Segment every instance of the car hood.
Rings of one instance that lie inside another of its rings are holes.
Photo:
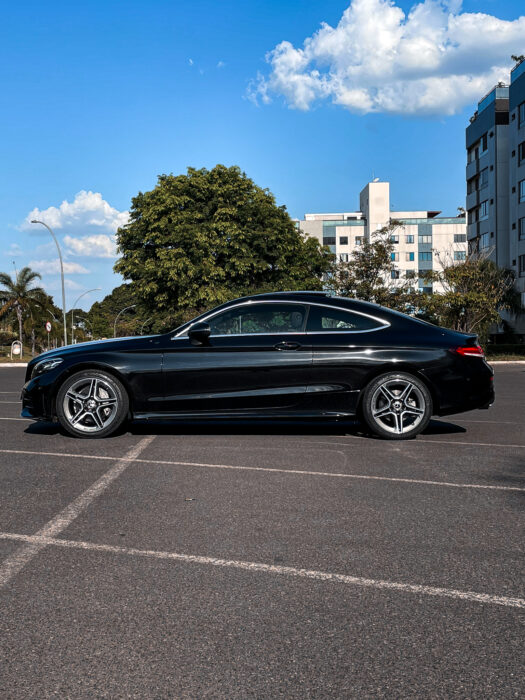
[[[65,358],[88,351],[99,352],[104,352],[116,350],[120,351],[125,350],[127,346],[131,345],[136,346],[137,342],[149,340],[160,337],[155,334],[150,336],[135,336],[92,341],[74,344],[65,346],[47,351],[34,358],[30,363],[32,365],[38,362],[56,357]]]

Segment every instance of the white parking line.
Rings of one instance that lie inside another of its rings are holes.
[[[472,442],[446,440],[436,440],[428,439],[423,436],[421,438],[403,441],[402,442],[396,441],[375,440],[374,443],[387,444],[397,446],[401,444],[404,446],[415,446],[423,444],[438,444],[449,447],[462,446],[471,446],[505,448],[525,449],[525,444],[492,443]],[[353,440],[358,440],[370,442],[370,438],[351,435],[339,435],[333,437],[338,440],[344,439]],[[334,445],[343,445],[346,443],[330,443]]]
[[[131,460],[139,455],[153,440],[155,436],[150,436],[143,439],[122,458],[118,459],[112,468],[102,475],[98,480],[38,531],[35,536],[37,540],[28,543],[24,548],[11,554],[0,565],[0,588],[7,584],[11,578],[17,574],[26,564],[48,544],[46,540],[59,534],[73,522],[97,497],[101,495],[116,478],[128,467]]]
[[[18,417],[0,417],[0,420],[22,421],[25,421],[34,422],[33,419]]]
[[[193,467],[227,470],[249,471],[295,475],[302,475],[346,479],[382,481],[454,488],[474,489],[519,492],[525,492],[525,487],[505,486],[469,483],[462,483],[395,477],[315,471],[238,465],[230,465],[207,463],[123,457],[120,461],[144,464]],[[73,453],[32,451],[26,450],[0,449],[0,454],[19,454],[93,460],[114,460],[114,457]]]
[[[0,404],[17,404],[21,403],[21,400],[15,401],[8,401],[0,400]]]
[[[499,596],[483,593],[415,584],[402,583],[376,579],[370,579],[349,575],[253,562],[233,560],[163,551],[135,549],[80,541],[57,539],[49,536],[37,535],[21,535],[14,533],[0,533],[0,539],[25,542],[29,546],[44,548],[48,546],[95,551],[120,555],[145,557],[218,567],[239,569],[254,572],[260,572],[348,585],[456,599],[471,602],[499,605],[509,607],[525,609],[525,599],[515,597]]]

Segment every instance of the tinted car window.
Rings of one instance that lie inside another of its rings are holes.
[[[318,306],[311,306],[307,326],[307,331],[312,332],[363,331],[380,327],[386,324],[366,316],[362,316],[345,310]]]
[[[307,307],[295,304],[260,304],[239,307],[225,311],[209,320],[212,335],[229,335],[271,333],[286,333],[303,331]]]

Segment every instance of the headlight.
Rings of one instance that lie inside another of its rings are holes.
[[[36,364],[33,369],[31,377],[33,378],[53,369],[64,361],[60,358],[52,358],[54,359],[44,360]]]

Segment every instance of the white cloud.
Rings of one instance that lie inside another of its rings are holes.
[[[16,243],[12,243],[9,248],[5,252],[4,250],[4,255],[11,257],[18,257],[22,255],[23,255],[23,251],[20,246],[20,245]]]
[[[128,211],[119,211],[102,198],[101,193],[82,190],[76,194],[72,203],[65,200],[58,207],[52,206],[43,210],[35,208],[29,213],[22,224],[22,228],[34,230],[35,226],[30,223],[34,219],[43,221],[53,229],[60,229],[76,232],[90,227],[113,233],[128,222],[129,216]]]
[[[392,0],[352,0],[335,28],[323,22],[318,31],[305,39],[301,49],[284,40],[266,55],[271,70],[267,76],[259,74],[248,90],[248,96],[255,101],[270,102],[272,95],[282,95],[291,108],[309,110],[316,101],[327,99],[356,113],[380,112],[398,114],[421,115],[454,114],[469,104],[475,104],[496,82],[508,80],[511,53],[520,53],[525,35],[525,15],[509,22],[487,14],[461,12],[461,0],[427,0],[413,5],[407,16]]]
[[[52,260],[33,260],[28,263],[29,267],[42,274],[60,274],[60,269],[59,258]],[[64,274],[88,274],[90,271],[80,264],[73,262],[63,261]]]
[[[116,257],[116,242],[114,236],[102,234],[97,234],[78,238],[72,237],[68,235],[64,236],[64,242],[67,247],[67,251],[71,254],[81,256],[100,258],[112,258]]]

